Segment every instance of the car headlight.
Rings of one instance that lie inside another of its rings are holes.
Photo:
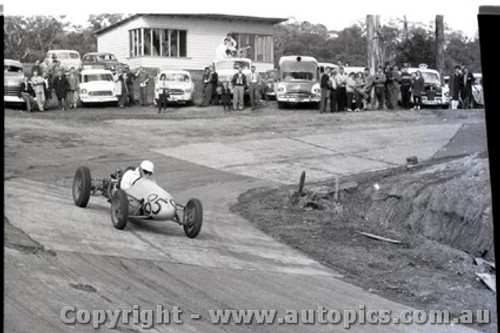
[[[83,89],[79,92],[82,94],[87,94],[88,93],[87,89]]]
[[[280,84],[280,85],[277,86],[277,92],[281,94],[283,94],[287,91],[286,90],[285,86]]]
[[[186,90],[185,88],[185,93],[189,94],[190,92],[191,94],[192,90],[191,88],[187,88]]]
[[[321,91],[319,83],[315,83],[312,87],[311,92],[316,95],[320,94]]]

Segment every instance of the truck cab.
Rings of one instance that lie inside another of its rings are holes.
[[[281,108],[288,104],[294,104],[313,103],[319,106],[321,91],[319,81],[319,67],[316,59],[308,56],[284,56],[280,58],[278,66],[278,82],[276,88],[276,98],[278,102],[278,108]]]

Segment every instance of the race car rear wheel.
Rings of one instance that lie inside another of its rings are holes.
[[[128,220],[129,208],[129,204],[127,194],[122,190],[118,189],[113,195],[111,203],[111,216],[112,222],[115,228],[120,230],[124,229],[126,225]]]
[[[91,188],[91,181],[92,183],[90,171],[87,167],[81,166],[76,170],[74,177],[72,189],[72,193],[75,205],[79,207],[86,207],[88,203],[90,198]]]
[[[186,205],[184,209],[184,230],[187,237],[191,238],[195,238],[199,233],[201,229],[203,220],[203,209],[200,200],[196,199],[190,199]]]

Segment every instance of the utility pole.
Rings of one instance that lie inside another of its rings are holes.
[[[443,73],[445,68],[444,57],[444,49],[445,45],[444,34],[444,19],[443,15],[436,15],[435,24],[436,49],[436,69],[440,74],[441,78],[443,77]]]
[[[370,74],[374,76],[377,65],[382,65],[381,52],[381,43],[379,34],[380,30],[380,15],[367,15],[366,19],[367,33],[367,66],[370,70]],[[371,95],[371,107],[373,108],[375,100],[374,93],[374,88]]]

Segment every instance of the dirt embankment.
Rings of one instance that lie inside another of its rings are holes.
[[[379,183],[379,191],[373,185],[364,190],[365,197],[371,202],[365,214],[366,219],[389,227],[406,229],[411,233],[418,233],[428,238],[464,251],[476,256],[482,256],[490,259],[494,258],[493,230],[491,208],[491,196],[488,159],[475,155],[444,163],[431,166],[418,171],[388,178]]]
[[[345,177],[341,182],[357,182],[356,186],[342,193],[340,202],[334,202],[334,181],[328,181],[317,184],[306,184],[303,196],[296,196],[298,185],[278,188],[267,188],[255,189],[241,195],[238,203],[231,208],[278,240],[302,251],[311,257],[341,273],[345,280],[384,297],[417,308],[426,310],[445,309],[458,316],[464,309],[489,309],[491,314],[490,324],[475,326],[485,332],[496,332],[496,296],[477,278],[476,273],[494,273],[489,267],[474,264],[474,258],[480,256],[494,260],[488,159],[480,154],[459,159],[443,161],[427,165],[420,165],[410,171],[400,168]],[[362,233],[369,233],[399,241],[396,244],[367,237]]]

